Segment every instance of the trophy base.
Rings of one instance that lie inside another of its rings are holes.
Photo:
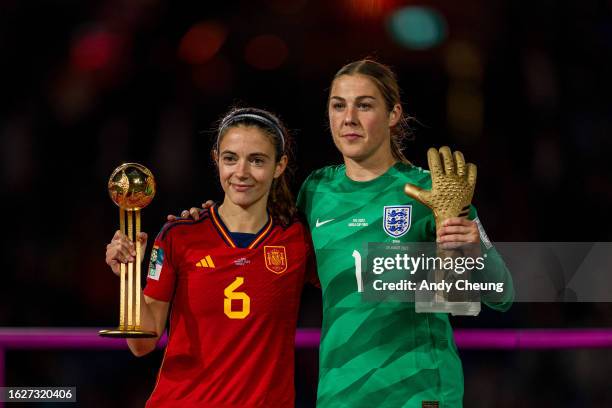
[[[415,304],[415,309],[416,313],[449,313],[454,316],[476,316],[480,313],[481,307],[481,302],[439,302],[427,301],[423,302],[417,301]]]
[[[116,328],[118,329],[113,329],[103,330],[99,331],[99,335],[103,337],[120,338],[152,338],[157,337],[157,333],[150,331],[135,330],[131,330]]]

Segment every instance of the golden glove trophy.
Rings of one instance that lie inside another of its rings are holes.
[[[115,169],[110,177],[108,184],[108,190],[111,198],[120,210],[120,229],[129,239],[135,243],[136,251],[135,261],[120,265],[120,299],[119,328],[110,330],[103,330],[98,333],[106,337],[133,338],[145,338],[158,336],[155,332],[141,330],[140,319],[141,279],[141,264],[140,260],[142,248],[137,238],[140,231],[140,210],[148,205],[152,200],[156,191],[155,179],[149,169],[137,163],[125,163]]]
[[[439,149],[430,148],[427,153],[432,182],[432,190],[424,190],[411,184],[405,184],[404,193],[432,209],[437,230],[446,219],[456,217],[465,217],[469,214],[470,206],[476,184],[477,168],[473,163],[466,163],[463,154],[456,150],[453,155],[449,147],[444,146]],[[454,291],[449,293],[442,291],[434,291],[433,295],[428,292],[417,292],[415,296],[415,312],[426,313],[446,312],[455,315],[477,315],[480,311],[480,298],[479,293]],[[433,270],[433,277],[428,278],[428,282],[453,282],[457,277],[453,271],[438,270]],[[463,255],[461,249],[449,249],[437,248],[437,256],[443,259],[459,257]],[[468,277],[463,275],[463,279]]]

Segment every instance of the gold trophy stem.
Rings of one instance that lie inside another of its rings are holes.
[[[125,285],[126,273],[126,266],[123,262],[120,265],[120,315],[119,330],[126,330],[125,311],[125,305],[126,289]],[[125,211],[120,208],[120,229],[123,234],[125,234]]]
[[[140,233],[141,225],[140,210],[135,210],[134,214],[135,216],[135,234],[136,256],[135,291],[135,303],[136,301],[135,310],[135,330],[140,330],[140,314],[141,272],[141,264],[140,260],[141,254],[141,247],[140,242],[138,238]]]
[[[133,306],[134,292],[133,283],[134,273],[133,269],[134,263],[130,262],[128,265],[128,323],[128,330],[133,330],[134,326],[133,317]],[[133,235],[133,221],[132,212],[128,210],[127,217],[127,229],[128,233],[127,236],[130,241],[134,242]]]

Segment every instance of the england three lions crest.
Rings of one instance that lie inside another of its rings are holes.
[[[411,224],[412,205],[398,205],[396,206],[384,206],[383,221],[383,226],[386,233],[393,238],[399,238],[409,231]]]
[[[268,270],[277,274],[280,274],[286,271],[287,267],[287,260],[286,251],[284,246],[264,246],[264,251],[265,265]]]

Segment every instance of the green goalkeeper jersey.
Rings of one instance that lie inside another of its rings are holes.
[[[447,314],[415,313],[414,303],[390,302],[363,302],[358,287],[356,264],[366,242],[426,242],[435,240],[435,222],[430,209],[405,195],[403,189],[405,183],[411,183],[430,190],[431,180],[429,172],[406,163],[397,163],[384,174],[372,181],[356,182],[346,177],[344,165],[327,167],[313,172],[303,184],[298,197],[298,206],[305,215],[311,228],[323,298],[323,319],[320,349],[320,367],[317,404],[318,408],[339,407],[421,407],[422,401],[439,401],[441,407],[461,407],[463,394],[463,372]],[[404,214],[403,222],[393,225],[385,222],[384,212],[394,208]],[[496,309],[506,309],[510,302],[493,305]],[[475,209],[470,216],[475,218]]]

